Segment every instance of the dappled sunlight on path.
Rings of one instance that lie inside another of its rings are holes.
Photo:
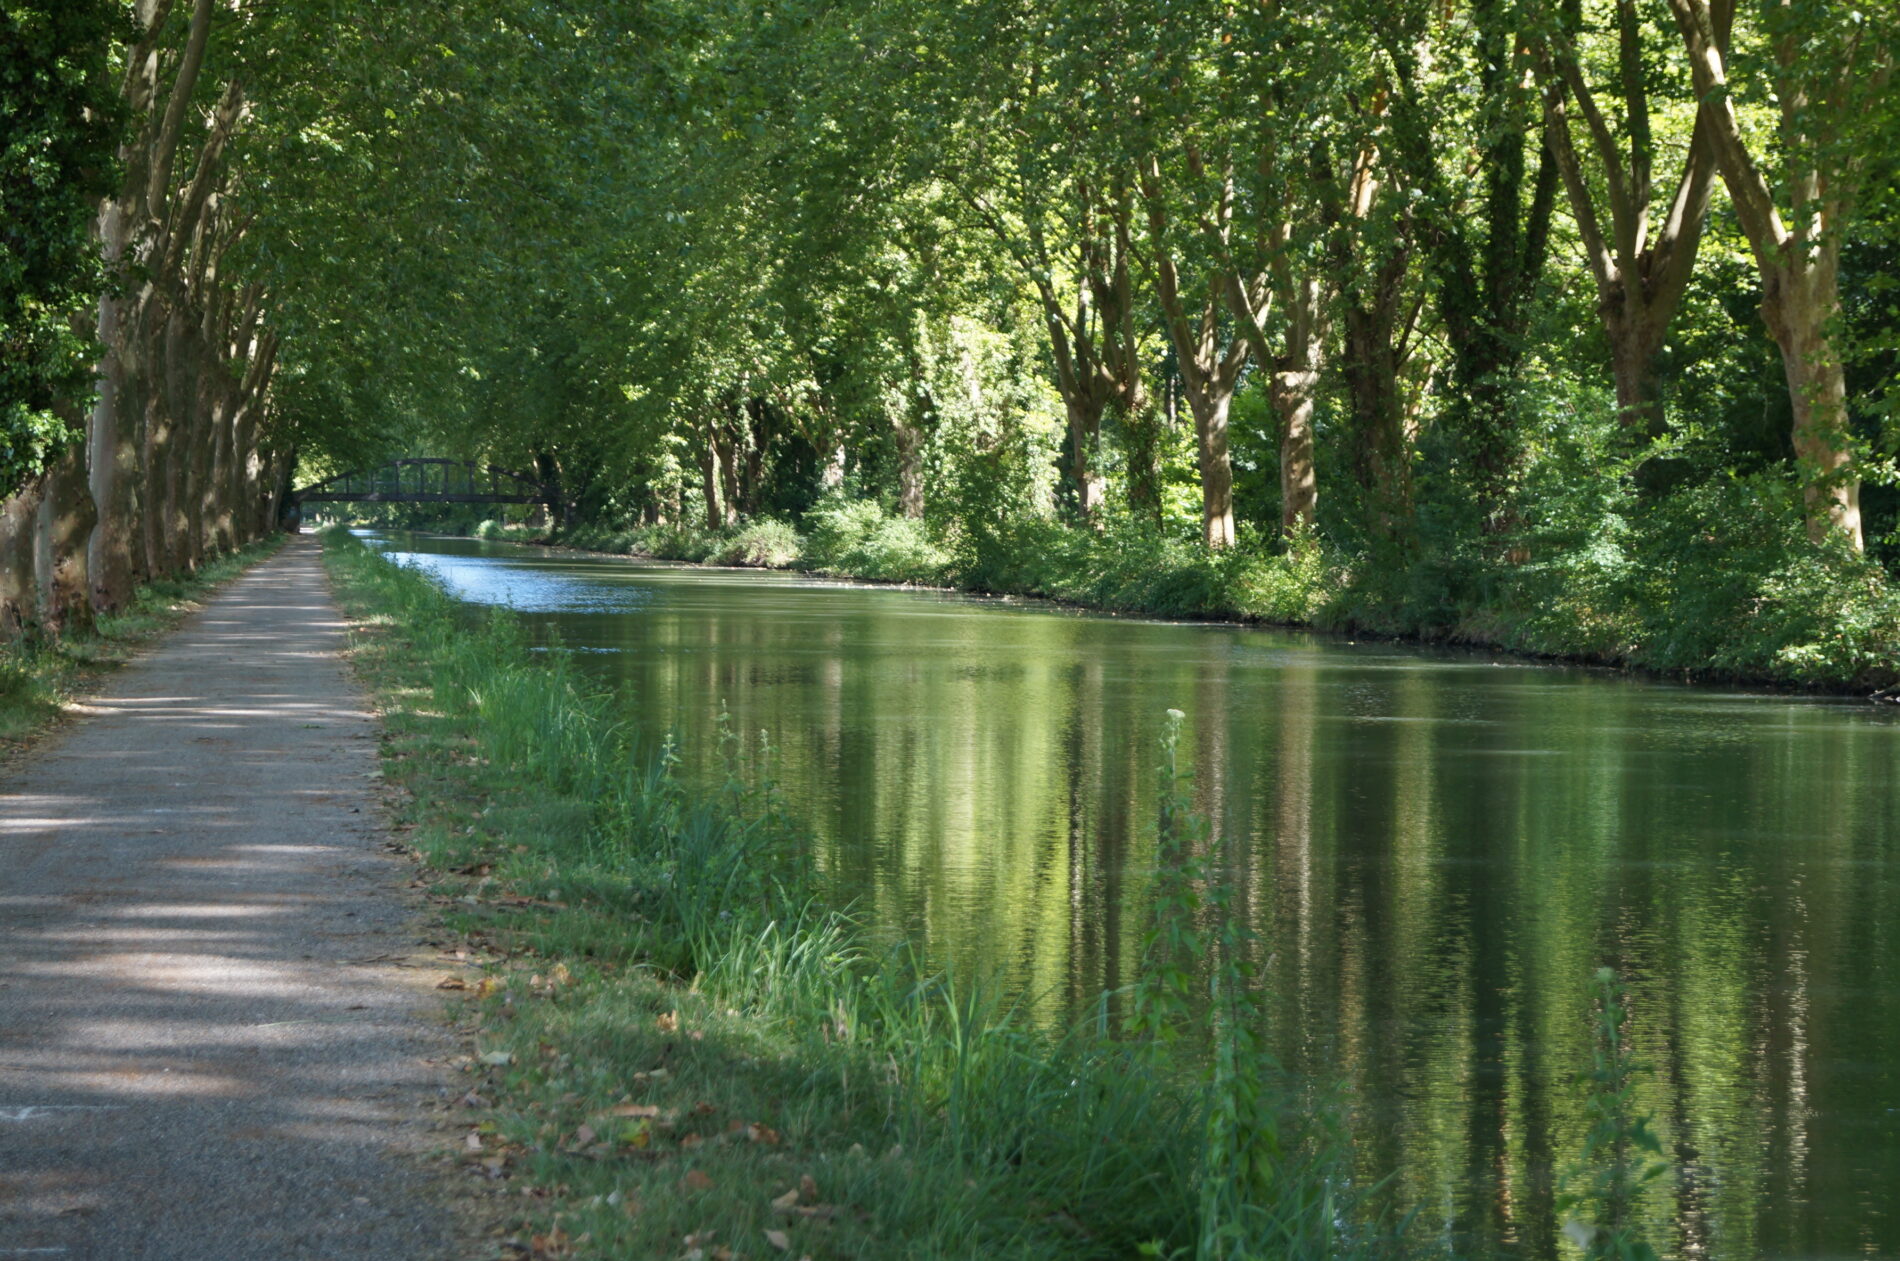
[[[84,719],[0,780],[0,1256],[131,1258],[421,1258],[450,1254],[447,1229],[416,1163],[397,1156],[428,1144],[420,1106],[437,1095],[444,1034],[428,1020],[430,974],[404,964],[419,948],[401,887],[407,868],[384,851],[374,795],[376,729],[336,657],[344,637],[312,544],[301,539],[233,584],[176,637],[125,673]]]

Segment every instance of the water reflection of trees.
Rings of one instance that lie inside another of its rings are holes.
[[[1367,1177],[1398,1171],[1394,1190],[1471,1248],[1554,1255],[1553,1175],[1579,1151],[1585,1125],[1572,1075],[1589,1064],[1588,975],[1603,962],[1630,981],[1638,1054],[1656,1068],[1640,1088],[1680,1174],[1647,1203],[1655,1242],[1688,1257],[1900,1251],[1900,1091],[1892,1040],[1900,1013],[1895,728],[1826,707],[1743,702],[1570,675],[1412,663],[1288,645],[1245,632],[943,608],[924,614],[894,593],[823,594],[830,611],[779,616],[740,604],[649,608],[622,659],[648,728],[679,727],[689,771],[713,773],[710,732],[723,700],[739,728],[773,732],[789,796],[814,824],[821,865],[833,887],[877,921],[920,935],[963,972],[1003,974],[1054,1021],[1129,980],[1151,863],[1154,739],[1167,706],[1188,710],[1198,803],[1239,844],[1237,879],[1271,988],[1277,1050],[1293,1070],[1343,1078]]]

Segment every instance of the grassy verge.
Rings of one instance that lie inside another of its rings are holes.
[[[215,559],[190,576],[153,582],[141,587],[124,609],[99,619],[91,631],[50,640],[28,639],[0,645],[0,751],[16,751],[57,721],[71,701],[91,691],[146,643],[172,629],[218,586],[278,549],[283,537],[274,536]]]
[[[635,749],[607,697],[557,655],[531,654],[514,619],[499,613],[477,627],[433,585],[334,531],[324,539],[337,594],[356,625],[354,660],[385,714],[385,773],[410,794],[403,822],[455,928],[487,949],[484,975],[465,988],[472,1039],[466,1151],[470,1171],[519,1205],[517,1251],[540,1256],[1049,1257],[1356,1255],[1394,1250],[1368,1199],[1354,1195],[1337,1117],[1302,1088],[1279,1078],[1255,1041],[1242,942],[1212,877],[1182,882],[1155,913],[1143,986],[1125,999],[1134,1019],[1118,1028],[1106,1012],[1066,1032],[1033,1028],[993,993],[933,972],[908,952],[876,952],[852,919],[813,900],[804,835],[771,788],[768,753],[728,734],[724,783],[686,786],[668,749]],[[1162,841],[1188,852],[1203,844],[1168,767]],[[1193,1051],[1180,1031],[1211,1019],[1215,1033]],[[1214,1001],[1191,997],[1188,975],[1210,976]]]

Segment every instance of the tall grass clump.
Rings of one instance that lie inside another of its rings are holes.
[[[1599,969],[1592,980],[1595,1003],[1593,1066],[1578,1079],[1587,1088],[1586,1113],[1589,1123],[1582,1155],[1564,1174],[1556,1208],[1566,1217],[1564,1233],[1592,1261],[1657,1261],[1658,1254],[1644,1236],[1639,1218],[1640,1199],[1645,1189],[1671,1172],[1647,1115],[1636,1111],[1635,1088],[1646,1067],[1636,1060],[1628,1042],[1627,988],[1611,968]]]
[[[1250,1261],[1260,1258],[1370,1255],[1394,1248],[1403,1231],[1383,1228],[1369,1198],[1353,1191],[1347,1131],[1324,1083],[1297,1083],[1285,1074],[1267,1042],[1267,1017],[1255,958],[1258,942],[1237,904],[1238,857],[1228,836],[1215,837],[1207,819],[1193,810],[1178,761],[1183,712],[1169,709],[1161,741],[1155,883],[1139,975],[1130,995],[1129,1032],[1162,1071],[1180,1075],[1193,1067],[1185,1088],[1196,1098],[1200,1137],[1193,1256],[1199,1261]],[[1180,1054],[1182,1035],[1198,1015],[1205,1018],[1204,1040],[1193,1056]]]
[[[0,739],[25,734],[58,714],[60,706],[57,668],[49,666],[35,645],[8,645],[0,649]]]

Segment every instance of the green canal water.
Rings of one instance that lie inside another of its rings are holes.
[[[507,604],[631,697],[627,717],[654,738],[677,732],[689,771],[711,775],[717,714],[771,737],[785,793],[813,831],[832,895],[964,972],[1000,977],[1052,1022],[1131,980],[1152,873],[1155,745],[1168,708],[1185,711],[1197,801],[1245,856],[1239,879],[1272,996],[1273,1042],[1288,1067],[1342,1086],[1365,1171],[1393,1174],[1406,1200],[1463,1245],[1529,1257],[1562,1256],[1551,1175],[1578,1154],[1586,1124],[1574,1075],[1590,1065],[1590,973],[1608,963],[1628,978],[1646,1107],[1677,1171],[1646,1203],[1652,1241],[1667,1254],[1710,1258],[1900,1256],[1900,712],[1861,702],[1675,686],[1579,669],[1245,628],[1109,618],[1011,602],[566,555],[465,541],[390,535],[379,543],[473,604]]]

